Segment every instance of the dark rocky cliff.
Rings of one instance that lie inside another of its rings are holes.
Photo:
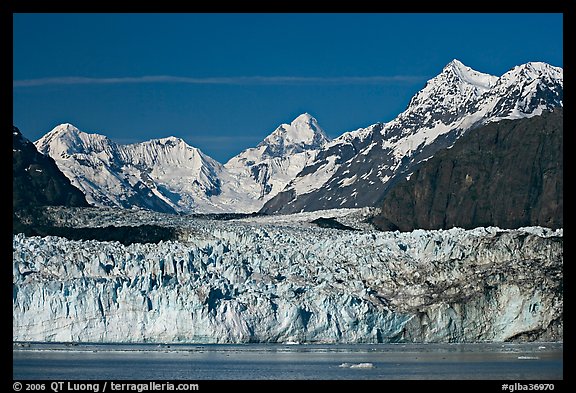
[[[471,228],[482,226],[497,226],[503,228],[514,228],[536,225],[553,228],[563,227],[563,109],[558,108],[551,112],[546,112],[540,116],[525,119],[500,121],[472,130],[456,141],[452,148],[441,151],[414,171],[408,181],[398,183],[384,198],[381,214],[375,218],[375,223],[380,229],[408,231],[418,228],[425,229],[445,229],[454,227]]]
[[[67,177],[60,171],[53,159],[38,152],[34,144],[22,136],[18,128],[13,127],[13,230],[16,232],[24,230],[23,222],[29,224],[38,219],[35,207],[42,206],[89,206],[83,193],[71,184]]]

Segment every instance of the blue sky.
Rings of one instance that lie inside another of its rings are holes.
[[[514,66],[531,61],[542,61],[563,67],[563,14],[544,13],[392,14],[333,13],[181,14],[87,14],[13,14],[13,122],[27,138],[34,141],[61,123],[68,122],[87,132],[101,133],[120,143],[130,143],[172,135],[180,137],[222,163],[246,148],[253,147],[280,124],[289,122],[304,111],[312,114],[331,137],[379,122],[389,121],[405,109],[411,97],[454,58],[479,71],[499,76]]]

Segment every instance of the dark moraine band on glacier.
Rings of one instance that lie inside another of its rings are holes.
[[[96,226],[111,222],[115,214],[122,221],[156,222],[168,218],[177,231],[177,239],[155,243],[123,245],[117,242],[75,241],[57,237],[28,237],[22,234],[13,236],[13,334],[14,341],[174,343],[289,343],[481,342],[488,341],[562,341],[563,318],[563,231],[536,227],[505,230],[494,227],[403,232],[353,231],[317,227],[310,223],[328,212],[303,213],[289,216],[251,217],[224,221],[151,213],[77,208],[73,210],[62,208],[50,212],[60,224]],[[370,210],[331,210],[338,221],[361,228]]]

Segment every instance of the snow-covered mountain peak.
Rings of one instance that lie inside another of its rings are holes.
[[[41,139],[52,139],[56,138],[71,145],[75,144],[87,146],[93,141],[109,141],[109,138],[104,135],[99,134],[95,133],[87,133],[82,131],[75,126],[69,123],[64,123],[55,127],[47,134]]]
[[[490,89],[495,84],[499,77],[479,72],[465,65],[457,59],[453,59],[443,70],[443,73],[450,73],[456,77],[461,81],[474,86],[483,91]]]
[[[187,145],[185,141],[181,138],[173,136],[169,136],[167,137],[156,139],[160,145],[169,145],[173,146],[178,145],[183,145],[181,144]]]
[[[292,181],[305,166],[314,160],[318,151],[326,146],[330,140],[315,118],[308,113],[303,113],[297,117],[289,124],[281,124],[256,147],[247,149],[229,160],[224,166],[229,177],[223,186],[223,196],[230,195],[237,206],[235,211],[258,211],[266,201],[273,197],[283,190],[288,183]]]
[[[264,154],[271,157],[288,155],[301,152],[307,150],[315,150],[320,148],[330,140],[315,118],[307,113],[300,115],[289,124],[282,124],[259,144],[257,148],[265,147]]]
[[[457,60],[453,60],[443,68],[441,73],[428,81],[423,89],[413,96],[406,110],[402,113],[384,129],[384,132],[393,133],[398,130],[400,135],[410,134],[425,128],[430,129],[440,127],[446,130],[461,119],[468,112],[468,107],[480,97],[494,87],[498,82],[498,77],[476,71]]]
[[[207,156],[198,149],[187,144],[183,139],[172,136],[163,138],[155,139],[130,145],[126,145],[123,149],[126,158],[141,165],[146,165],[150,167],[174,165],[181,169],[186,168],[196,171],[207,165],[212,168],[219,168],[221,165],[211,158]]]
[[[455,59],[450,62],[443,68],[442,73],[451,73],[459,76],[461,75],[465,76],[468,72],[475,71],[465,65],[460,61],[456,59]]]
[[[53,156],[56,155],[63,157],[63,158],[76,153],[87,153],[94,152],[96,153],[112,149],[114,144],[108,137],[98,134],[91,134],[81,131],[76,127],[69,123],[64,123],[55,127],[45,135],[34,143],[39,152]]]
[[[476,71],[457,60],[453,60],[445,66],[440,74],[429,80],[424,88],[414,96],[409,105],[409,108],[418,105],[422,102],[427,102],[428,106],[438,103],[445,104],[443,110],[446,109],[445,105],[457,105],[474,97],[479,96],[490,89],[498,81],[498,77]]]
[[[472,108],[471,112],[480,115],[484,118],[483,122],[491,122],[506,119],[516,119],[540,115],[545,111],[549,111],[556,107],[563,107],[563,69],[546,63],[538,62],[530,62],[514,67],[500,77],[497,82]]]
[[[65,123],[58,125],[50,132],[62,134],[63,133],[79,133],[81,132],[78,128],[73,125],[69,123]]]
[[[73,125],[69,123],[64,123],[54,127],[54,128],[39,140],[50,140],[59,139],[63,141],[73,142],[78,140],[81,136],[82,132],[78,128]]]
[[[131,145],[137,147],[146,149],[151,150],[163,151],[167,154],[176,154],[174,155],[182,154],[186,155],[195,154],[203,154],[198,148],[188,145],[186,141],[181,138],[173,136],[168,137],[153,139]]]
[[[298,116],[291,122],[290,126],[295,127],[305,127],[310,128],[316,130],[316,129],[320,129],[321,130],[316,119],[311,115],[306,112]]]
[[[466,66],[463,63],[457,59],[454,59],[446,65],[445,68],[449,67],[460,68],[470,68]]]
[[[546,63],[540,62],[531,62],[516,66],[504,74],[500,79],[504,81],[509,81],[511,84],[521,80],[528,82],[537,79],[551,79],[563,82],[563,69],[559,67],[556,67]]]

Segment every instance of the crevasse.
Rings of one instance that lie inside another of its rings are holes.
[[[57,237],[26,237],[21,234],[13,236],[13,337],[14,341],[239,343],[250,342],[320,342],[324,343],[397,342],[460,342],[526,340],[561,341],[563,324],[563,232],[536,227],[513,230],[486,228],[407,232],[343,231],[302,226],[280,226],[256,220],[213,221],[197,219],[180,228],[180,239],[156,244],[135,244],[124,246],[117,242],[73,241]]]

